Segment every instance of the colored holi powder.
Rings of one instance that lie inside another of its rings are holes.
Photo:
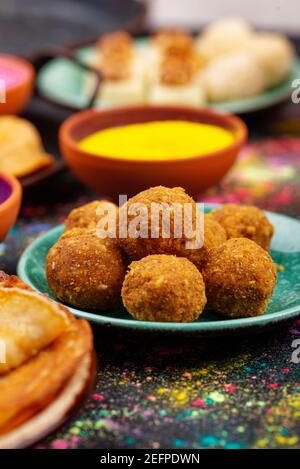
[[[168,392],[168,389],[166,388],[158,388],[157,391],[158,394],[164,394]]]
[[[230,442],[225,445],[225,449],[239,449],[241,448],[241,444],[240,444],[236,442]]]
[[[231,384],[227,385],[224,386],[224,387],[227,392],[234,392],[236,390],[236,386]]]
[[[218,439],[214,436],[212,435],[208,435],[204,437],[203,437],[201,442],[204,447],[207,447],[216,445],[218,443]]]
[[[192,402],[193,407],[194,406],[199,407],[205,407],[205,402],[201,399],[199,399]]]
[[[77,435],[80,434],[80,429],[76,427],[72,427],[72,429],[71,427],[69,431],[70,433],[71,434]]]
[[[225,399],[224,395],[220,393],[217,391],[213,392],[207,397],[211,400],[211,401],[219,403],[222,403]]]
[[[94,394],[90,397],[93,397],[91,398],[97,401],[101,401],[103,398],[103,396],[99,394]]]
[[[276,437],[275,437],[277,441],[280,445],[294,446],[298,441],[298,436],[286,437],[283,436],[279,434],[280,435],[276,435]]]
[[[0,80],[3,80],[6,88],[8,89],[13,87],[19,84],[24,79],[25,75],[24,71],[15,67],[17,67],[17,65],[12,66],[6,65],[1,63],[1,58],[0,60]]]
[[[64,449],[68,448],[68,442],[65,440],[56,440],[51,444],[53,445],[51,445],[53,449]]]
[[[234,141],[235,137],[232,132],[222,127],[213,125],[189,121],[177,120],[167,120],[165,121],[157,121],[133,124],[99,130],[80,141],[78,145],[81,150],[95,155],[119,159],[136,160],[165,160],[187,158],[205,155],[209,153],[221,150],[231,145]]]
[[[233,355],[229,353],[225,356],[192,362],[198,364],[184,368],[176,364],[176,356],[172,361],[172,367],[160,366],[142,369],[138,374],[132,363],[128,365],[122,362],[119,366],[112,365],[105,369],[105,375],[100,374],[96,390],[89,400],[97,405],[93,414],[86,408],[57,439],[55,446],[64,447],[68,441],[68,447],[73,447],[72,438],[79,438],[77,445],[96,447],[100,445],[110,445],[124,447],[148,447],[153,449],[163,447],[186,448],[190,447],[236,449],[248,447],[259,448],[285,447],[289,448],[298,447],[297,423],[300,419],[300,398],[298,394],[292,395],[292,386],[281,378],[286,370],[284,352],[291,352],[283,347],[277,350],[275,358],[271,352],[255,355],[257,343],[251,348]],[[184,363],[191,363],[191,358],[197,356],[197,351],[184,356]],[[141,388],[136,386],[137,375],[142,384]],[[278,358],[282,359],[281,366],[276,365]],[[154,363],[159,364],[160,358],[155,358]],[[145,380],[151,372],[151,381]],[[120,374],[124,378],[120,386]],[[102,396],[100,400],[95,396]]]
[[[174,389],[174,390],[171,391],[171,399],[175,401],[178,404],[182,404],[186,403],[189,399],[187,394],[186,391]]]
[[[4,202],[10,195],[12,191],[10,186],[7,182],[2,179],[0,179],[0,204]]]
[[[183,446],[187,443],[183,440],[179,439],[175,439],[173,442],[173,446],[176,448],[180,448],[185,447]]]

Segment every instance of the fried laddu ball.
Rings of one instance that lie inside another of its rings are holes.
[[[258,95],[263,92],[265,83],[263,71],[258,61],[254,55],[246,50],[237,50],[225,54],[218,57],[209,63],[203,71],[201,78],[202,85],[210,101],[215,102],[219,102],[233,100],[237,100]]]
[[[111,209],[118,210],[118,207],[114,204],[110,202],[105,200],[101,201],[95,200],[72,210],[68,216],[65,222],[65,231],[75,228],[96,228],[98,222],[100,221],[102,213],[105,215],[105,209]]]
[[[207,61],[211,61],[216,58],[223,55],[237,50],[252,40],[253,32],[251,27],[243,18],[237,17],[226,17],[212,22],[204,28],[201,34],[196,40],[196,47],[198,51]]]
[[[223,227],[215,220],[207,215],[204,215],[204,232],[203,245],[200,249],[188,250],[188,257],[191,262],[192,261],[201,272],[204,267],[209,257],[209,252],[213,249],[224,243],[227,239],[226,233]]]
[[[126,270],[126,264],[122,253],[114,240],[107,238],[103,239],[99,237],[93,229],[75,228],[66,232],[50,250],[47,257],[46,266],[46,274],[49,285],[55,296],[62,302],[81,309],[87,309],[106,310],[114,306],[120,298],[120,293]]]
[[[231,204],[227,204],[218,210],[214,210],[208,215],[211,217],[224,227],[228,239],[233,238],[245,237],[254,241],[267,251],[269,251],[270,247],[271,239],[274,233],[274,228],[267,218],[262,210],[253,206]]]
[[[283,35],[278,33],[263,32],[254,34],[244,47],[249,51],[254,54],[263,70],[265,77],[266,86],[271,87],[277,85],[289,75],[292,66],[295,59],[295,51],[292,43]]]
[[[205,288],[202,276],[195,266],[185,258],[181,258],[170,255],[150,255],[140,260],[132,262],[129,267],[130,269],[125,278],[122,289],[122,297],[124,305],[130,314],[137,320],[165,322],[191,322],[198,318],[204,308],[206,303]]]
[[[148,255],[157,254],[169,254],[187,258],[192,261],[200,270],[205,263],[209,249],[217,246],[226,240],[226,236],[223,229],[205,218],[204,223],[204,233],[199,233],[199,239],[204,246],[192,249],[187,243],[191,241],[195,241],[190,234],[185,235],[185,227],[189,226],[196,231],[197,223],[196,224],[198,209],[196,203],[181,187],[170,188],[162,186],[157,186],[141,192],[127,201],[127,203],[120,210],[123,214],[127,212],[127,230],[135,217],[137,213],[131,213],[131,209],[140,207],[140,205],[146,209],[148,217],[148,223],[145,229],[148,237],[133,237],[129,231],[127,237],[119,237],[119,245],[127,254],[131,260],[138,260]],[[167,237],[163,236],[163,225],[161,213],[157,223],[154,222],[151,211],[152,204],[165,204],[164,214],[170,214],[170,232]],[[188,205],[189,209],[182,218],[181,223],[181,237],[174,236],[176,221],[176,211],[171,207],[176,205],[183,215],[183,211]],[[150,237],[154,228],[156,237]],[[199,229],[203,229],[200,222]]]
[[[249,317],[261,315],[264,311],[273,292],[276,283],[277,275],[276,267],[269,254],[255,242],[245,238],[232,238],[210,252],[208,262],[203,270],[203,274],[206,290],[209,305],[216,311],[225,316],[232,318]]]

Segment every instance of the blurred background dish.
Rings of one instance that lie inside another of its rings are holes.
[[[99,112],[92,110],[84,111],[74,115],[65,121],[60,130],[59,136],[61,151],[67,163],[78,178],[94,191],[118,199],[118,194],[126,194],[131,195],[152,186],[165,185],[170,187],[183,186],[190,194],[195,194],[217,183],[226,173],[233,164],[247,137],[247,128],[239,118],[229,115],[223,115],[205,109],[199,110],[187,107],[163,106],[148,106],[116,108]],[[158,160],[152,159],[145,160],[139,159],[132,160],[113,157],[102,156],[84,151],[78,146],[81,140],[99,130],[123,125],[158,121],[179,120],[215,125],[233,133],[234,141],[224,148],[204,154],[190,158],[172,159],[172,155],[167,159]]]
[[[0,243],[4,240],[8,232],[15,222],[20,209],[21,202],[22,196],[22,191],[21,186],[17,179],[4,173],[0,173]]]
[[[284,34],[257,31],[242,18],[229,17],[209,23],[198,35],[194,36],[186,29],[162,29],[148,35],[134,37],[124,31],[106,34],[89,45],[74,45],[58,51],[53,50],[48,57],[38,60],[37,88],[41,96],[52,102],[70,109],[82,109],[90,107],[107,107],[140,103],[161,104],[180,104],[198,107],[205,106],[239,114],[268,108],[288,99],[291,94],[291,83],[298,76],[300,68],[293,45]]]
[[[87,94],[83,84],[88,72],[77,64],[66,58],[60,57],[56,57],[47,63],[40,71],[37,76],[37,88],[41,96],[45,98],[49,101],[70,110],[81,110],[86,108],[90,102],[90,95]],[[276,86],[254,97],[247,97],[243,99],[229,100],[222,102],[215,102],[210,104],[211,108],[218,110],[237,114],[241,114],[263,110],[288,100],[291,94],[291,82],[299,77],[300,66],[298,61],[294,61],[290,76],[285,80]],[[79,58],[84,60],[91,55],[91,47],[78,48],[76,52]],[[108,107],[109,103],[104,101],[95,103],[95,107]]]

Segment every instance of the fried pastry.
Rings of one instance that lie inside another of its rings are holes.
[[[7,351],[7,363],[0,366],[5,366],[0,377],[0,435],[4,435],[30,418],[52,402],[69,381],[82,361],[86,357],[91,358],[93,344],[91,328],[85,320],[76,320],[62,305],[57,305],[45,295],[36,293],[16,277],[7,275],[0,271],[0,337],[8,344]]]
[[[0,116],[0,171],[19,177],[23,177],[36,171],[49,166],[53,164],[54,158],[46,153],[43,147],[40,136],[36,128],[27,120],[14,116]]]
[[[86,354],[91,353],[92,349],[92,335],[90,327],[86,321],[71,319],[67,328],[54,342],[44,349],[32,359],[22,366],[0,378],[0,435],[7,432],[28,419],[42,409],[52,401],[71,377],[80,362]]]
[[[25,291],[19,288],[4,288],[0,286],[0,338],[5,342],[6,350],[6,363],[0,363],[0,375],[1,375],[19,366],[33,356],[59,336],[66,326],[68,320],[65,313],[53,302],[33,292]]]

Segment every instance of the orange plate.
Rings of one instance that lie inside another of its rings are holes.
[[[0,449],[8,449],[25,448],[37,442],[66,422],[80,406],[90,391],[95,379],[96,373],[96,363],[95,354],[87,354],[78,365],[75,372],[66,385],[52,402],[48,406],[16,428],[5,434],[0,436]]]
[[[93,348],[93,340],[91,328],[86,320],[76,320],[64,307],[60,306],[68,321],[67,327],[54,341],[25,363],[1,377],[0,424],[0,449],[25,447],[40,439],[65,421],[90,388],[94,378],[96,369]],[[30,287],[24,284],[15,276],[9,276],[0,271],[0,285],[6,288],[17,288],[32,291]]]
[[[61,151],[66,161],[76,176],[94,191],[110,196],[117,200],[118,194],[126,194],[130,196],[149,187],[158,185],[175,186],[183,186],[189,194],[194,195],[216,184],[227,172],[235,161],[239,152],[247,138],[247,129],[245,125],[239,118],[232,115],[214,112],[208,109],[195,109],[187,107],[143,105],[117,108],[102,111],[90,110],[77,113],[66,120],[60,128],[59,137]],[[115,126],[161,120],[179,120],[177,119],[210,124],[223,127],[235,133],[235,139],[232,144],[221,150],[204,155],[181,159],[160,161],[128,160],[97,156],[79,149],[78,142],[87,136],[99,130]]]

